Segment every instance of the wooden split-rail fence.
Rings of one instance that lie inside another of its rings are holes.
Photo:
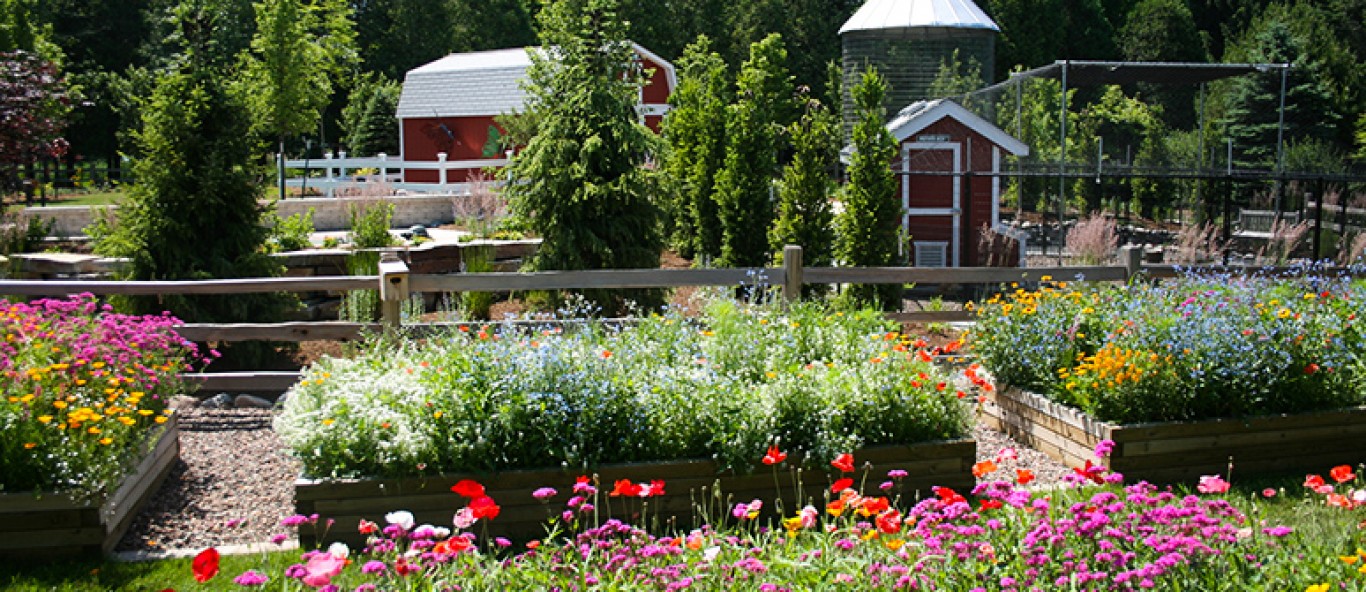
[[[1179,273],[1173,265],[1142,265],[1142,247],[1128,246],[1121,248],[1121,266],[1067,266],[1040,268],[804,267],[801,246],[786,246],[781,267],[755,269],[636,269],[502,273],[412,274],[396,253],[386,253],[380,263],[378,275],[232,279],[179,281],[0,280],[0,295],[35,296],[62,296],[89,293],[97,295],[218,295],[279,292],[341,292],[378,289],[381,299],[381,323],[326,321],[263,323],[186,323],[176,329],[184,338],[198,342],[231,342],[261,340],[284,342],[354,340],[367,333],[401,329],[407,335],[418,336],[449,328],[453,323],[402,323],[402,306],[411,294],[429,293],[651,288],[752,285],[759,281],[778,288],[786,301],[798,298],[804,284],[1000,285],[1015,282],[1037,282],[1048,276],[1058,280],[1127,281],[1141,273],[1153,278],[1174,277]],[[202,391],[282,392],[298,380],[297,370],[188,373],[183,377],[200,385]],[[904,323],[969,322],[972,313],[960,310],[886,313],[891,320]]]

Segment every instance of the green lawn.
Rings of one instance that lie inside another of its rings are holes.
[[[116,189],[110,191],[78,192],[67,190],[61,192],[55,196],[49,194],[47,201],[48,206],[89,206],[116,205],[122,201],[126,195],[125,191]],[[11,203],[16,203],[23,208],[23,201],[21,197],[17,202],[11,200]],[[34,205],[40,204],[39,200],[35,197]]]

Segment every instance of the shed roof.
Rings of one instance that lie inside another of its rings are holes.
[[[988,15],[971,0],[869,0],[838,30],[841,35],[853,31],[861,31],[914,28],[947,28],[982,29],[999,32],[999,27]]]
[[[398,118],[483,116],[511,113],[522,108],[527,94],[519,85],[531,63],[529,51],[542,51],[540,47],[531,47],[452,54],[413,69],[406,74],[396,114]],[[673,65],[641,46],[632,42],[635,51],[664,69],[665,79],[670,89],[677,87]]]
[[[951,117],[1013,155],[1020,156],[1028,155],[1029,147],[1000,128],[973,113],[958,103],[948,99],[938,99],[927,101],[919,101],[904,108],[886,126],[898,143],[903,142],[938,121],[946,117]]]

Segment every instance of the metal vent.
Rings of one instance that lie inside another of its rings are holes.
[[[914,263],[916,267],[947,267],[947,254],[948,242],[936,242],[914,241],[914,247],[915,261]]]

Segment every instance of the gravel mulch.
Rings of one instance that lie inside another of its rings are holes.
[[[299,462],[288,455],[278,437],[271,428],[272,411],[259,409],[212,409],[192,408],[179,411],[181,456],[161,487],[136,518],[118,546],[117,551],[154,551],[269,542],[272,535],[282,532],[280,521],[293,513],[293,484],[301,469]]]
[[[121,541],[118,551],[149,551],[200,550],[209,546],[243,545],[267,543],[273,535],[282,532],[280,520],[293,514],[293,484],[301,465],[287,454],[271,426],[271,410],[190,408],[180,411],[180,460]],[[1016,469],[1031,469],[1036,475],[1034,486],[1045,487],[1056,483],[1071,470],[1040,452],[1022,446],[1001,432],[979,426],[972,432],[978,443],[978,460],[997,459],[998,451],[1013,447],[1018,459],[998,461],[1000,472],[987,478],[1013,480]]]

